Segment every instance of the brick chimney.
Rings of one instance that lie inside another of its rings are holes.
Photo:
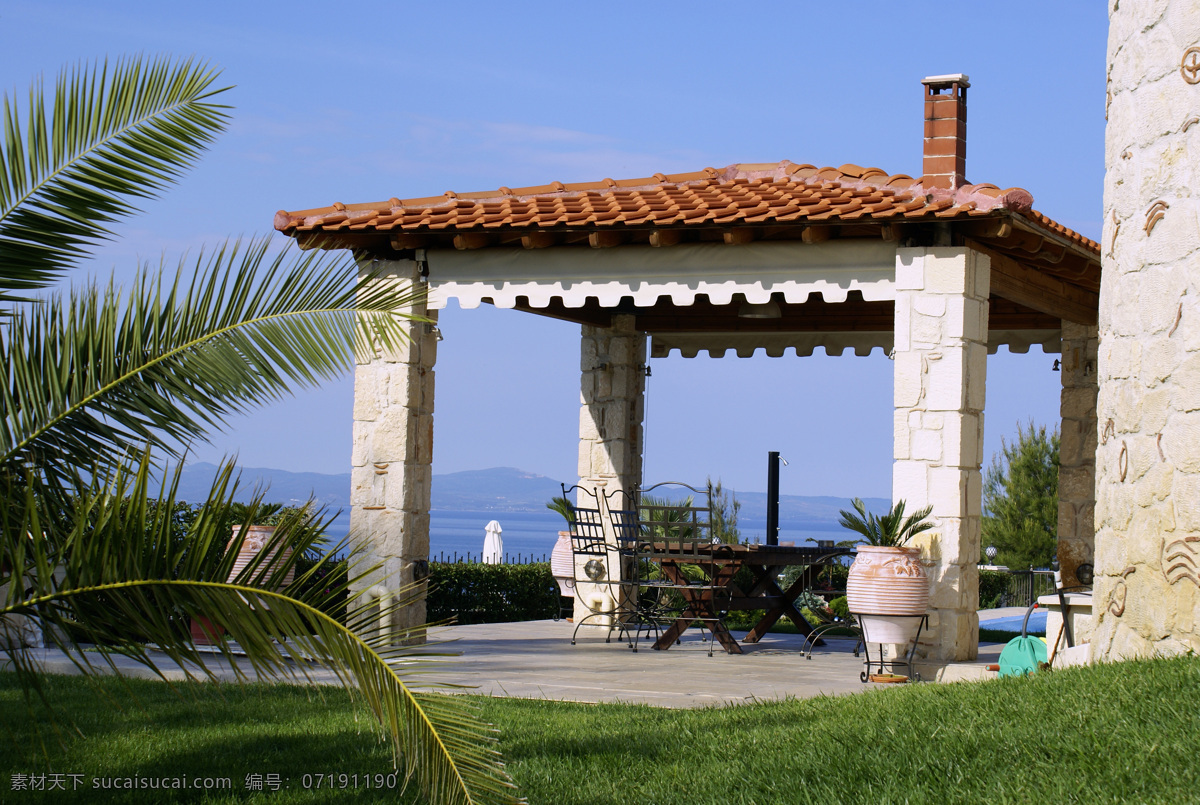
[[[967,76],[962,73],[927,77],[921,81],[925,87],[923,176],[922,183],[928,187],[955,189],[965,183],[967,89],[970,85]]]

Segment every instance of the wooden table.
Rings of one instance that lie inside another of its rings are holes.
[[[813,586],[817,573],[837,557],[852,555],[853,550],[832,548],[754,545],[728,545],[700,546],[700,550],[713,551],[701,561],[707,570],[715,574],[711,587],[687,589],[683,566],[697,563],[695,554],[685,550],[674,551],[669,543],[653,543],[647,556],[661,567],[665,577],[679,584],[686,606],[677,619],[659,637],[652,647],[661,650],[669,649],[692,623],[701,621],[728,653],[743,653],[741,648],[719,616],[719,611],[739,611],[764,609],[765,613],[743,640],[747,643],[755,643],[784,615],[788,616],[806,637],[813,629],[793,604],[803,591]],[[785,591],[778,586],[777,576],[787,567],[805,568]],[[749,569],[753,577],[751,586],[743,591],[733,580],[741,568]]]

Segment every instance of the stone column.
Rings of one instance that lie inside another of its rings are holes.
[[[389,595],[427,575],[429,548],[429,523],[434,397],[434,371],[437,337],[432,323],[409,321],[403,325],[407,337],[387,348],[377,344],[370,354],[359,355],[355,375],[351,508],[351,532],[359,541],[351,558],[359,571],[381,564],[381,568],[354,581],[354,589],[384,590]],[[425,623],[425,604],[423,600],[396,613],[387,625],[398,642],[423,641],[423,635],[408,636],[407,631]],[[399,281],[421,289],[416,262],[398,261],[383,264],[387,278],[380,281]],[[436,311],[428,311],[423,299],[400,311],[436,321]]]
[[[622,501],[621,492],[630,493],[641,484],[645,378],[644,371],[647,343],[646,334],[635,329],[635,316],[617,314],[608,328],[583,325],[581,332],[581,397],[579,459],[578,463],[579,485],[608,495],[614,503]],[[593,590],[579,590],[576,595],[575,618],[581,618],[589,612],[580,597],[586,595],[610,595],[612,586],[598,586]],[[587,496],[580,495],[576,502],[582,506],[593,505]]]
[[[1063,586],[1074,586],[1080,584],[1075,571],[1080,564],[1094,562],[1095,461],[1097,442],[1096,402],[1098,389],[1097,374],[1098,341],[1096,327],[1062,321],[1062,355],[1060,368],[1062,385],[1060,408],[1061,426],[1060,461],[1058,488],[1059,502],[1057,551]]]
[[[1156,3],[1110,2],[1108,101],[1099,332],[1098,446],[1096,460],[1096,574],[1093,613],[1092,658],[1112,659],[1200,650],[1200,292],[1200,243],[1196,238],[1200,207],[1200,42],[1200,6],[1190,0],[1165,0]]]
[[[893,500],[905,500],[908,513],[932,504],[937,528],[916,538],[913,544],[920,546],[931,581],[929,628],[922,636],[918,654],[932,660],[955,661],[975,659],[978,642],[978,563],[980,542],[982,437],[987,348],[990,260],[985,256],[963,247],[898,248],[896,265]]]

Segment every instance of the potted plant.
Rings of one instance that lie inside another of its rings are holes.
[[[887,514],[880,516],[868,512],[862,500],[853,499],[854,512],[842,510],[840,524],[862,536],[855,561],[850,567],[847,582],[847,602],[849,611],[859,616],[872,643],[904,644],[911,640],[919,624],[918,618],[926,614],[929,594],[927,575],[920,561],[919,549],[906,545],[913,537],[934,527],[929,518],[933,506],[925,507],[905,517],[905,500],[899,500]]]
[[[551,566],[552,574],[560,589],[561,597],[574,598],[574,559],[570,537],[575,518],[574,507],[566,496],[555,496],[545,507],[558,513],[564,518],[568,530],[558,532],[558,537],[551,554]]]
[[[271,542],[278,525],[287,519],[304,516],[305,510],[301,507],[285,507],[281,504],[260,504],[256,506],[236,503],[231,507],[232,518],[240,524],[233,526],[227,549],[232,549],[244,530],[246,535],[241,539],[239,550],[227,580],[231,583]],[[225,630],[219,623],[206,616],[198,616],[192,620],[190,630],[195,643],[203,645],[216,643]],[[290,548],[284,547],[268,559],[265,569],[260,566],[260,571],[270,576],[274,565],[288,562],[292,553]],[[295,567],[289,567],[280,586],[285,587],[293,583]]]

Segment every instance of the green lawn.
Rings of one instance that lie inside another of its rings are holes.
[[[478,698],[482,717],[498,725],[509,769],[531,803],[570,805],[574,803],[838,803],[1195,802],[1200,788],[1200,714],[1200,658],[1176,658],[1061,671],[973,684],[895,686],[847,696],[690,711],[671,711],[631,705],[598,705]],[[388,751],[376,738],[365,712],[349,705],[343,692],[257,686],[171,690],[161,683],[104,681],[98,689],[76,678],[51,677],[49,694],[84,736],[66,733],[64,749],[50,736],[46,761],[11,675],[0,673],[0,741],[5,751],[0,777],[0,802],[238,802],[397,801],[393,792],[359,789],[302,791],[305,773],[378,774],[390,770]],[[41,794],[11,790],[13,775],[48,771],[92,776],[219,776],[232,778],[231,794],[72,791]],[[279,774],[287,790],[255,794],[245,790],[246,774]]]

